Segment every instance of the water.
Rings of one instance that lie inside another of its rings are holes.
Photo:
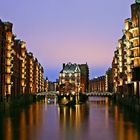
[[[0,114],[0,140],[140,140],[140,119],[139,115],[129,111],[127,109],[120,107],[116,105],[109,104],[108,99],[104,98],[91,97],[88,103],[83,105],[77,105],[73,108],[65,107],[60,107],[56,104],[47,104],[47,102],[39,102],[29,106],[28,108],[19,110],[15,110],[10,112]]]

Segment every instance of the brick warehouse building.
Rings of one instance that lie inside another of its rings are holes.
[[[16,39],[16,38],[12,31],[13,24],[9,22],[2,22],[0,19],[0,95],[2,100],[4,96],[9,95],[7,96],[12,95],[12,97],[14,97],[18,94],[31,93],[35,93],[44,91],[44,72],[43,68],[36,58],[35,59],[33,55],[31,52],[27,52],[26,46],[26,42]]]
[[[72,92],[77,93],[81,92],[83,93],[88,91],[89,83],[89,72],[88,65],[86,64],[78,64],[66,63],[68,64],[63,64],[63,68],[59,75],[59,80],[60,92]]]
[[[85,64],[79,64],[79,67],[81,71],[81,88],[82,92],[88,92],[89,90],[89,69],[87,63]]]
[[[93,91],[96,92],[102,92],[106,91],[106,83],[105,76],[99,76],[101,77],[94,78],[91,80],[90,81],[90,91],[93,92]]]
[[[139,96],[140,94],[140,51],[140,2],[136,0],[136,2],[135,3],[131,5],[131,18],[126,19],[124,23],[124,27],[123,34],[122,38],[118,40],[118,46],[114,52],[114,55],[112,63],[113,75],[114,92],[122,94],[136,95]]]

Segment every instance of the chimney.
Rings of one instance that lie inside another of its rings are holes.
[[[63,70],[65,66],[65,63],[63,63]]]

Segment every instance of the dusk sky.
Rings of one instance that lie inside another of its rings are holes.
[[[0,17],[2,21],[8,21],[12,22],[14,26],[13,31],[17,36],[20,39],[26,42],[27,46],[27,50],[33,52],[34,55],[39,61],[43,66],[45,70],[45,76],[48,76],[49,80],[55,81],[58,75],[62,68],[62,63],[72,62],[73,63],[88,63],[90,71],[90,78],[103,75],[105,72],[111,65],[113,53],[117,45],[117,41],[122,35],[122,30],[124,26],[124,20],[130,17],[130,5],[136,1],[132,0],[92,0],[20,0],[2,0],[0,6]]]

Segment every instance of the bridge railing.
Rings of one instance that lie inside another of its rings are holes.
[[[112,96],[114,94],[110,92],[90,92],[92,93],[87,93],[88,96]]]

